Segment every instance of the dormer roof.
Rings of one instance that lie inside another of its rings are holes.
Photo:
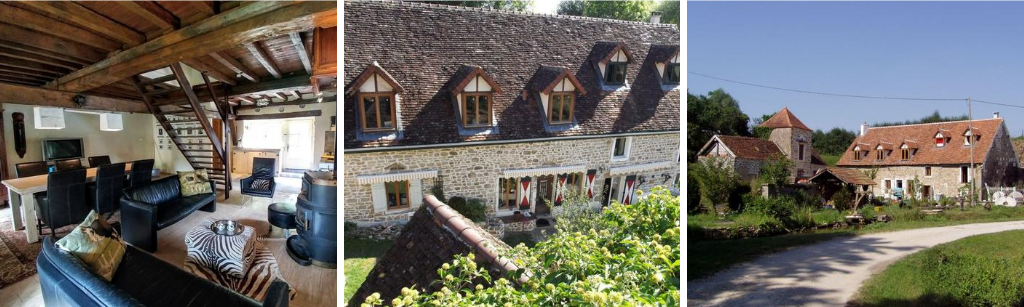
[[[374,82],[379,82],[380,79],[386,82],[393,88],[393,92],[398,93],[402,92],[404,89],[392,76],[375,61],[369,65],[351,82],[347,85],[345,93],[348,95],[352,95],[356,93],[361,86],[367,81]],[[371,79],[374,75],[378,75],[379,79]]]
[[[575,89],[579,91],[581,95],[586,95],[586,91],[569,69],[563,67],[547,66],[542,65],[538,68],[531,81],[530,86],[531,89],[544,94],[549,94],[553,91],[565,91],[565,90],[555,88],[564,80],[568,80]]]
[[[628,48],[625,43],[619,42],[599,42],[594,45],[590,56],[590,60],[601,63],[607,63],[613,59],[621,49],[626,58],[625,62],[630,63],[634,61],[632,53]]]
[[[498,93],[502,92],[500,86],[479,66],[461,65],[461,67],[453,74],[446,87],[452,94],[457,95],[461,93],[466,87],[468,85],[479,77],[490,86],[492,91]]]
[[[762,123],[760,126],[770,128],[794,128],[813,131],[803,123],[790,112],[787,107],[785,107],[778,112],[772,117],[768,120]]]
[[[678,56],[680,49],[680,45],[652,45],[648,54],[647,58],[656,63],[665,63],[671,61],[673,57]]]

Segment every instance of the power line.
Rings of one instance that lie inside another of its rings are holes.
[[[778,90],[802,93],[842,97],[874,99],[897,100],[926,101],[965,101],[967,98],[926,98],[904,97],[882,96],[863,95],[851,94],[844,94],[821,92],[796,89],[785,88],[766,85],[752,83],[722,78],[695,72],[689,70],[688,73],[708,78],[751,86]]]
[[[971,101],[986,104],[996,105],[1008,107],[1020,108],[1024,108],[1024,106],[1007,104],[1003,103],[985,101],[983,100],[974,99]]]

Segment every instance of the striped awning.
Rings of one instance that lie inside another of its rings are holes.
[[[625,166],[613,167],[610,168],[610,175],[613,176],[627,174],[635,174],[640,172],[653,170],[670,168],[674,166],[679,166],[678,162],[670,161],[664,162],[658,162]]]
[[[357,182],[360,184],[369,184],[409,180],[429,178],[435,178],[438,174],[438,170],[425,170],[421,171],[398,172],[381,174],[369,175],[362,175],[356,176]]]
[[[503,178],[517,178],[529,176],[555,175],[559,174],[576,173],[581,173],[586,172],[586,165],[582,165],[561,166],[525,169],[513,169],[503,170],[502,175]]]

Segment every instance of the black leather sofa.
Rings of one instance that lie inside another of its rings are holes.
[[[180,197],[180,186],[178,176],[175,175],[139,186],[126,189],[120,200],[121,220],[121,233],[124,240],[146,251],[153,252],[157,251],[157,231],[167,227],[183,219],[196,210],[211,212],[216,211],[216,184],[211,180],[211,187],[214,193],[202,194],[186,197]]]
[[[276,279],[271,285],[262,304],[229,289],[189,273],[134,247],[129,246],[112,280],[108,281],[88,270],[84,263],[74,256],[57,248],[51,238],[44,238],[41,252],[36,262],[45,306],[49,307],[72,306],[264,306],[288,307],[288,284]]]

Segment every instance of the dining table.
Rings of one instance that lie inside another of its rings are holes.
[[[12,218],[15,230],[19,230],[24,229],[27,241],[33,243],[39,241],[39,231],[37,228],[37,204],[32,194],[47,191],[48,174],[6,180],[0,181],[10,192],[8,195],[8,200],[11,205],[11,209]],[[94,182],[97,168],[87,168],[86,177],[86,182]],[[162,173],[152,179],[155,180],[170,176],[173,174]],[[128,173],[131,169],[132,163],[125,163],[125,172]]]

